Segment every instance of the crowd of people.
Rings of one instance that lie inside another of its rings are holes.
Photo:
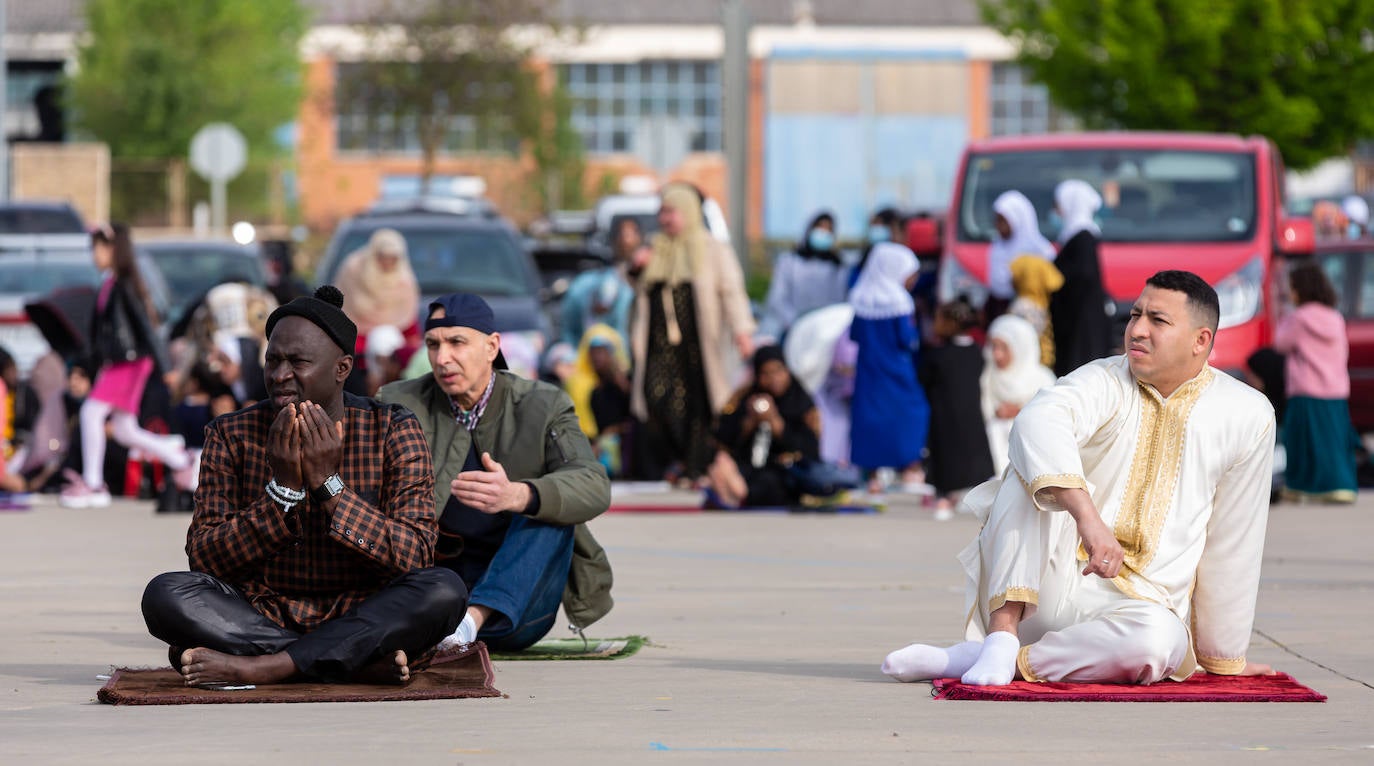
[[[873,212],[859,252],[841,250],[833,212],[812,215],[794,248],[778,255],[756,325],[736,254],[704,227],[701,192],[685,182],[663,187],[657,232],[645,233],[633,217],[616,221],[609,265],[577,275],[559,307],[559,336],[536,367],[566,391],[599,463],[612,478],[659,480],[702,491],[707,504],[719,507],[790,506],[848,489],[918,492],[940,520],[951,517],[964,491],[1006,469],[1010,427],[1022,407],[1057,378],[1120,348],[1109,316],[1098,251],[1100,194],[1084,181],[1070,178],[1056,187],[1057,243],[1042,236],[1038,213],[1026,196],[1012,189],[994,198],[987,301],[976,309],[965,297],[939,305],[932,289],[935,260],[906,246],[908,221],[889,207]],[[44,360],[34,371],[39,379],[61,378],[42,403],[12,371],[7,382],[7,468],[0,491],[60,490],[62,504],[77,507],[108,505],[112,486],[129,492],[128,459],[153,461],[165,471],[159,508],[190,510],[205,426],[214,418],[261,400],[266,316],[305,290],[283,258],[269,258],[270,289],[227,283],[207,292],[183,335],[167,344],[137,269],[129,231],[116,224],[92,232],[94,264],[107,276],[96,294],[86,356]],[[1273,345],[1252,357],[1249,377],[1291,421],[1276,444],[1288,459],[1287,497],[1346,501],[1356,490],[1348,417],[1345,330],[1329,282],[1316,267],[1292,268],[1292,309]],[[420,290],[401,233],[384,228],[343,262],[337,282],[348,297],[344,312],[359,327],[347,392],[370,397],[389,382],[420,377],[431,370],[421,349]],[[1314,212],[1328,236],[1349,236],[1343,225],[1363,211],[1349,201],[1342,209],[1322,202]],[[31,449],[40,413],[47,432],[58,431],[55,450]],[[763,370],[774,370],[773,386],[762,385]],[[527,352],[502,339],[507,355]]]
[[[1013,190],[996,197],[988,302],[935,301],[920,257],[904,244],[906,223],[890,208],[874,212],[857,262],[840,255],[833,213],[815,214],[795,249],[779,258],[760,326],[755,324],[736,255],[704,228],[701,193],[686,183],[667,184],[652,238],[623,222],[610,266],[579,276],[563,307],[565,340],[547,353],[551,382],[511,373],[492,309],[479,295],[450,293],[421,306],[401,235],[384,229],[344,263],[339,282],[306,295],[278,267],[269,290],[222,284],[205,295],[184,335],[164,344],[124,226],[101,226],[92,235],[93,260],[103,274],[80,358],[40,360],[26,384],[0,350],[6,456],[0,487],[11,494],[66,481],[59,498],[72,508],[108,505],[115,447],[165,468],[179,508],[194,510],[187,539],[189,571],[160,574],[145,588],[145,621],[189,686],[268,684],[291,680],[405,682],[441,652],[464,651],[476,641],[520,651],[547,635],[560,608],[580,631],[611,610],[611,565],[586,525],[610,506],[610,477],[640,475],[700,489],[713,507],[784,506],[854,488],[921,492],[940,520],[963,508],[984,522],[978,537],[959,557],[970,579],[965,642],[945,648],[913,643],[888,655],[882,669],[902,682],[952,676],[983,686],[1024,680],[1150,683],[1203,670],[1236,676],[1270,671],[1246,660],[1276,447],[1287,452],[1287,494],[1297,498],[1353,502],[1355,482],[1345,331],[1331,283],[1315,263],[1288,268],[1290,297],[1271,348],[1250,358],[1251,388],[1207,365],[1219,319],[1217,293],[1194,273],[1161,270],[1146,282],[1120,339],[1111,338],[1099,263],[1096,190],[1069,179],[1054,194],[1063,225],[1056,245],[1042,236],[1031,201]],[[68,437],[64,455],[44,454],[34,436],[54,426]],[[149,398],[162,401],[165,420],[151,424]]]

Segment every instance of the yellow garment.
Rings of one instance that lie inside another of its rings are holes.
[[[593,340],[603,337],[612,344],[614,357],[621,370],[628,370],[629,364],[624,339],[616,329],[604,323],[597,323],[587,328],[580,341],[572,375],[565,382],[564,386],[572,401],[582,430],[590,438],[595,438],[599,431],[591,406],[590,398],[599,381],[590,358],[590,351]]]
[[[1042,365],[1053,368],[1055,358],[1052,324],[1048,312],[1051,295],[1063,287],[1064,281],[1062,274],[1052,262],[1039,256],[1024,255],[1014,258],[1010,265],[1013,286],[1018,301],[1033,304],[1036,310],[1020,313],[1032,313],[1026,317],[1039,331]]]
[[[700,198],[692,187],[681,183],[671,183],[665,186],[661,195],[662,203],[678,211],[682,218],[682,228],[677,236],[671,237],[661,231],[652,238],[652,255],[641,277],[645,284],[664,282],[670,286],[690,282],[705,261],[710,235],[705,227]]]

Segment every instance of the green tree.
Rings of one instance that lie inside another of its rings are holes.
[[[985,18],[1018,46],[1018,61],[1049,89],[1053,101],[1082,119],[1086,127],[1229,132],[1266,135],[1276,143],[1292,167],[1308,167],[1329,156],[1348,152],[1356,141],[1374,135],[1374,0],[980,0]]]
[[[580,176],[581,147],[569,124],[567,99],[557,87],[542,88],[538,74],[530,68],[538,30],[557,39],[567,32],[555,19],[556,0],[413,0],[385,5],[376,16],[356,28],[365,41],[365,55],[343,63],[337,89],[338,113],[360,114],[369,121],[369,134],[391,131],[392,135],[379,140],[389,148],[414,142],[421,154],[421,186],[426,189],[440,151],[518,151],[525,142],[540,172],[539,197],[546,203],[557,202]]]
[[[307,26],[306,13],[295,0],[217,0],[210,2],[175,0],[88,0],[85,5],[87,35],[78,52],[78,70],[70,82],[70,98],[80,127],[108,145],[114,157],[185,157],[192,135],[208,122],[229,122],[242,132],[254,154],[273,150],[272,132],[296,116],[302,92],[302,68],[298,47]]]

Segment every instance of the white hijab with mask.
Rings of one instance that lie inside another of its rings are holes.
[[[919,262],[913,252],[905,246],[890,242],[883,242],[874,245],[869,255],[868,260],[849,295],[849,301],[857,317],[868,319],[885,319],[900,316],[911,316],[914,312],[914,301],[905,284],[906,280],[918,270]]]
[[[1011,236],[1005,240],[996,234],[988,250],[989,268],[989,291],[996,297],[1008,300],[1015,296],[1010,269],[1010,262],[1020,255],[1031,255],[1053,260],[1056,254],[1054,247],[1040,232],[1036,212],[1030,200],[1019,191],[1011,190],[998,195],[993,204],[993,210],[1007,221],[1011,229]]]
[[[1093,217],[1102,205],[1102,199],[1098,192],[1086,182],[1078,179],[1070,179],[1062,182],[1055,188],[1055,201],[1063,221],[1058,240],[1061,244],[1068,242],[1071,238],[1084,231],[1092,233],[1095,237],[1100,236],[1100,230]]]

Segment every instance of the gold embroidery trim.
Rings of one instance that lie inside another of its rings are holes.
[[[1029,682],[1040,683],[1045,680],[1042,678],[1031,669],[1028,653],[1031,645],[1021,646],[1018,652],[1016,662],[1017,668],[1023,679]]]
[[[1048,474],[1037,477],[1026,486],[1027,490],[1035,504],[1039,507],[1040,503],[1037,498],[1038,492],[1048,488],[1080,489],[1087,490],[1087,483],[1083,476],[1075,474]]]
[[[989,612],[995,611],[1005,605],[1008,601],[1019,602],[1031,605],[1038,605],[1038,590],[1022,586],[1014,586],[999,594],[993,596],[989,603]]]
[[[1136,449],[1132,457],[1129,476],[1113,532],[1123,547],[1125,568],[1143,573],[1155,556],[1160,535],[1173,500],[1184,451],[1187,424],[1196,403],[1213,379],[1212,369],[1205,366],[1199,374],[1179,387],[1168,399],[1163,399],[1153,387],[1137,381],[1142,402]]]
[[[1244,669],[1247,663],[1246,658],[1220,658],[1197,656],[1197,662],[1203,669],[1209,673],[1220,675],[1239,675]]]

